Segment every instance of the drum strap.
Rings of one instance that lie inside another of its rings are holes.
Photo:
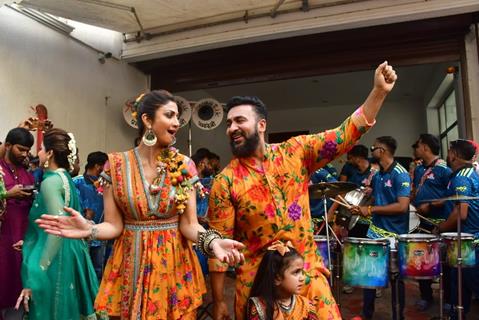
[[[419,183],[417,190],[418,190],[422,187],[426,180],[429,174],[430,174],[434,167],[435,166],[439,163],[440,163],[440,158],[436,158],[432,163],[431,165],[427,167],[427,169],[422,176]]]
[[[371,218],[367,218],[369,219],[364,219],[366,220],[370,223],[367,235],[370,238],[388,238],[392,237],[397,238],[398,236],[396,233],[388,231],[373,224]]]
[[[374,175],[379,171],[374,168],[370,167],[370,172],[367,179],[366,180],[365,184],[364,185],[365,187],[369,187],[371,185],[372,179],[374,176]]]

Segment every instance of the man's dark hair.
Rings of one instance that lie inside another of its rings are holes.
[[[376,137],[376,141],[386,146],[389,152],[393,155],[395,154],[397,147],[397,142],[393,137],[389,136],[382,136],[377,138]]]
[[[197,166],[200,162],[202,160],[206,158],[209,158],[211,152],[206,148],[199,148],[191,157],[191,158]]]
[[[255,111],[258,120],[265,119],[267,119],[267,110],[265,105],[258,97],[252,96],[234,96],[227,102],[226,107],[226,111],[227,113],[233,108],[240,105],[249,105],[253,106],[253,110]]]
[[[420,135],[417,143],[416,144],[419,142],[424,144],[428,146],[433,154],[435,155],[439,155],[441,145],[439,139],[435,136],[434,135],[425,133]]]
[[[454,151],[457,155],[457,156],[463,160],[470,161],[472,160],[476,152],[476,149],[472,142],[468,140],[459,139],[459,140],[452,141],[450,144],[450,149]]]
[[[92,168],[97,164],[102,166],[106,163],[108,159],[108,155],[105,153],[100,151],[96,151],[89,154],[88,153],[87,159],[87,163],[85,166],[85,170],[87,170]]]
[[[220,156],[215,153],[211,152],[208,154],[208,158],[211,159],[220,160]]]
[[[361,145],[355,145],[348,153],[349,156],[358,157],[365,159],[368,159],[368,149],[366,146],[359,144]]]
[[[33,146],[34,142],[34,138],[33,136],[27,129],[23,128],[14,128],[9,131],[5,140],[5,143],[9,143],[12,145],[18,144],[19,145],[30,148]]]

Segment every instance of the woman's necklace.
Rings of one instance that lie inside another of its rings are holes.
[[[278,301],[278,304],[282,310],[287,312],[291,311],[293,307],[294,297],[295,296],[291,296],[290,302],[289,305],[285,305],[282,303]]]
[[[180,154],[176,148],[171,147],[164,150],[158,155],[156,168],[157,174],[149,188],[150,194],[158,194],[164,185],[170,185],[176,188],[175,197],[175,203],[178,214],[182,214],[186,208],[186,204],[188,200],[190,191],[194,188],[193,184],[191,180],[192,176],[188,170],[185,161],[185,157]]]

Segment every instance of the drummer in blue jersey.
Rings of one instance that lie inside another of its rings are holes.
[[[447,193],[447,187],[452,170],[447,166],[446,161],[439,158],[440,146],[440,140],[431,134],[421,134],[418,140],[413,145],[415,157],[421,160],[422,164],[418,165],[414,172],[412,202],[419,214],[433,220],[439,221],[447,219],[449,212],[441,202],[424,202],[424,200],[431,199],[436,199],[445,197]],[[433,299],[432,280],[419,280],[419,286],[421,299],[416,302],[416,308],[421,311],[426,310],[431,304]],[[434,226],[428,222],[422,219],[420,227],[425,230],[432,230]],[[445,301],[448,301],[448,290],[444,290],[446,291]],[[444,281],[445,285],[449,285],[449,281]]]
[[[365,217],[372,217],[372,223],[368,231],[368,237],[373,238],[389,237],[391,236],[408,233],[408,221],[409,199],[411,187],[410,178],[408,171],[394,160],[394,155],[397,148],[397,142],[393,137],[387,136],[377,137],[371,149],[372,156],[377,159],[381,169],[373,178],[372,184],[374,201],[374,205],[358,207],[352,209]],[[364,289],[363,300],[363,315],[364,319],[370,319],[373,317],[375,301],[375,289]],[[404,305],[405,299],[404,282],[400,278],[397,282],[399,295],[399,319],[404,319]],[[392,302],[392,319],[397,320],[396,309],[396,286],[395,282],[391,282]]]
[[[348,153],[348,167],[344,166],[341,177],[343,181],[352,182],[362,188],[363,192],[367,194],[367,198],[371,196],[371,185],[373,177],[378,171],[378,166],[370,163],[368,156],[368,148],[363,145],[355,145]],[[348,236],[353,237],[366,237],[369,224],[360,220],[348,233]],[[338,203],[334,203],[329,211],[330,214],[334,212],[338,207]],[[346,177],[344,181],[344,176]]]
[[[421,134],[418,140],[413,146],[416,156],[422,160],[422,164],[416,167],[414,175],[414,188],[415,192],[413,204],[416,208],[418,213],[433,219],[447,219],[449,213],[445,210],[444,206],[437,202],[423,202],[423,200],[430,199],[436,199],[445,197],[447,192],[447,187],[452,170],[447,165],[446,161],[439,158],[440,144],[439,140],[434,136],[430,134]]]
[[[466,140],[457,140],[451,142],[448,152],[447,161],[453,171],[448,187],[448,196],[464,196],[479,197],[479,176],[473,166],[473,158],[477,151],[473,142]],[[450,201],[446,204],[452,208],[451,214],[447,220],[439,225],[438,232],[457,231],[457,219],[459,215],[461,219],[461,232],[473,234],[477,240],[479,237],[479,200],[461,200],[459,201]],[[471,299],[472,293],[479,297],[479,248],[476,247],[476,266],[472,268],[462,268],[462,290],[464,313],[466,315],[470,309]],[[453,268],[451,274],[451,298],[453,305],[457,303],[457,269]],[[457,310],[451,310],[451,319],[457,319]]]

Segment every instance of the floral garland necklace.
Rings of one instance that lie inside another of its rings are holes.
[[[157,194],[161,191],[165,174],[169,177],[171,185],[176,188],[175,199],[176,208],[178,213],[182,214],[186,208],[186,204],[189,198],[189,194],[194,188],[194,182],[192,183],[191,179],[192,177],[189,171],[188,171],[184,156],[180,154],[176,148],[170,147],[160,153],[157,158],[157,166],[156,164],[157,175],[153,181],[149,188],[150,194]]]

